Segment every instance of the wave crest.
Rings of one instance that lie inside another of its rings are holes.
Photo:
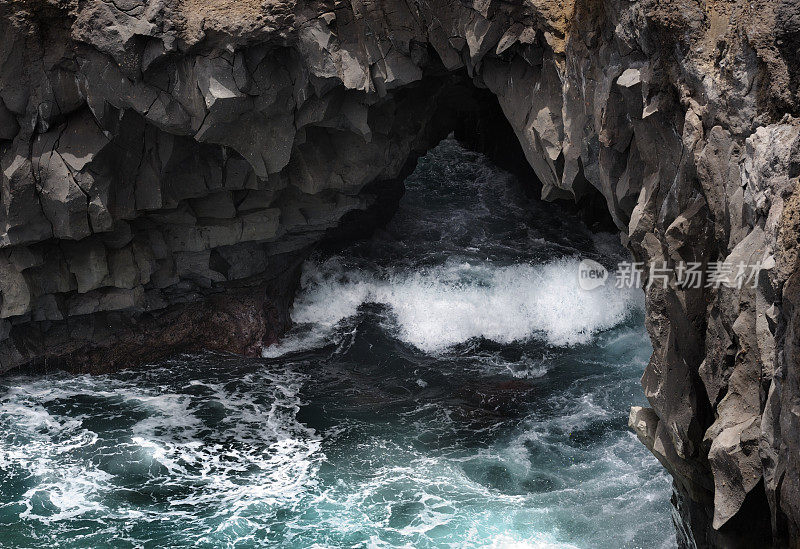
[[[635,290],[615,288],[611,285],[588,291],[581,290],[577,283],[578,260],[573,258],[557,260],[537,265],[527,263],[506,265],[449,261],[442,265],[414,272],[380,274],[360,268],[346,268],[338,257],[323,262],[307,264],[302,283],[303,290],[296,300],[292,314],[293,322],[308,327],[302,342],[291,338],[283,344],[267,351],[266,356],[276,356],[299,349],[301,343],[310,345],[324,339],[323,332],[330,332],[339,322],[356,314],[361,304],[376,303],[389,306],[396,322],[396,336],[424,352],[436,353],[474,338],[483,338],[504,344],[536,338],[555,346],[568,346],[587,343],[599,332],[613,327],[625,320],[642,300]]]

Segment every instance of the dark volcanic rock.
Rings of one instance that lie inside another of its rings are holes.
[[[274,340],[285,326],[299,262],[323,239],[352,238],[352,230],[332,231],[342,219],[379,221],[388,212],[382,192],[392,192],[415,158],[453,129],[471,143],[506,143],[510,126],[547,199],[595,200],[598,190],[625,243],[641,262],[760,262],[764,266],[754,288],[653,286],[646,291],[647,325],[655,349],[642,381],[652,408],[632,410],[631,425],[674,477],[681,544],[800,543],[800,282],[798,264],[800,213],[799,30],[797,1],[783,0],[696,2],[689,0],[600,1],[342,2],[161,0],[141,1],[4,0],[0,7],[0,370],[48,361],[74,368],[103,369],[153,359],[171,351],[201,347],[251,353]],[[495,97],[510,125],[477,123],[488,93]],[[351,213],[380,204],[370,218]]]

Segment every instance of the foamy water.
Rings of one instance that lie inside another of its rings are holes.
[[[317,257],[305,266],[301,290],[291,315],[297,327],[278,345],[266,349],[262,361],[210,354],[180,356],[147,369],[100,376],[0,377],[0,545],[40,547],[120,546],[125,547],[373,547],[602,548],[675,546],[669,515],[670,482],[664,470],[626,428],[628,406],[644,403],[638,380],[650,354],[639,293],[609,288],[584,292],[577,287],[577,264],[582,256],[612,264],[622,252],[612,236],[592,236],[575,218],[521,196],[518,183],[450,140],[420,162],[394,221],[372,239],[332,257]]]
[[[0,468],[6,481],[28,487],[14,498],[12,493],[2,492],[3,513],[19,511],[20,523],[42,524],[42,544],[70,545],[61,535],[75,534],[86,520],[103,524],[108,533],[127,538],[126,526],[174,521],[178,531],[163,538],[178,543],[181,533],[201,539],[211,534],[207,525],[195,523],[198,509],[213,510],[214,540],[237,538],[239,525],[251,521],[251,514],[295,503],[313,485],[321,441],[314,431],[294,419],[300,404],[297,394],[303,379],[292,371],[247,373],[234,385],[217,380],[185,378],[175,382],[169,368],[182,369],[185,363],[178,361],[144,375],[14,378],[3,394],[0,427],[7,436],[0,450]],[[166,505],[140,505],[139,498],[158,500],[158,494],[168,495]],[[259,385],[262,395],[243,390],[249,382]],[[12,547],[18,539],[13,536],[4,538]],[[209,424],[209,416],[220,416]]]
[[[589,342],[597,332],[611,328],[624,320],[641,299],[638,292],[611,286],[585,292],[576,285],[579,260],[573,258],[537,265],[528,263],[495,267],[490,263],[450,262],[420,272],[383,274],[356,269],[347,270],[336,257],[323,262],[308,264],[303,277],[303,292],[295,303],[291,318],[306,329],[312,328],[318,342],[340,322],[356,314],[360,306],[366,303],[384,304],[390,308],[398,336],[404,341],[423,351],[436,353],[474,338],[483,338],[504,344],[536,338],[554,345],[573,345]],[[290,337],[280,345],[265,350],[265,356],[273,357],[302,347],[297,338]],[[299,340],[309,344],[308,336],[301,335]]]

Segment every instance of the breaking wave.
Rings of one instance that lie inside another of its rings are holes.
[[[580,289],[577,283],[578,260],[570,258],[539,265],[527,263],[497,266],[491,263],[476,263],[453,261],[421,271],[380,273],[373,270],[347,268],[340,257],[309,264],[304,273],[301,292],[294,305],[292,319],[302,328],[279,347],[267,349],[265,356],[273,357],[326,341],[338,323],[357,314],[359,307],[366,303],[384,304],[389,308],[397,337],[423,351],[435,353],[478,337],[504,344],[536,338],[556,347],[588,343],[597,333],[622,323],[641,303],[639,292],[609,286],[587,291]]]

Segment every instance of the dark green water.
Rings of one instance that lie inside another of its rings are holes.
[[[577,289],[577,258],[590,257],[611,263],[620,252],[609,237],[592,236],[581,224],[553,207],[526,200],[514,179],[448,140],[423,159],[410,180],[399,212],[384,232],[335,256],[309,261],[293,315],[298,326],[279,347],[267,349],[262,361],[214,354],[182,356],[147,369],[97,376],[0,377],[0,545],[11,547],[259,547],[674,547],[669,506],[670,483],[665,472],[625,428],[629,406],[644,403],[638,381],[651,351],[644,327],[639,294],[607,287],[587,292]]]

